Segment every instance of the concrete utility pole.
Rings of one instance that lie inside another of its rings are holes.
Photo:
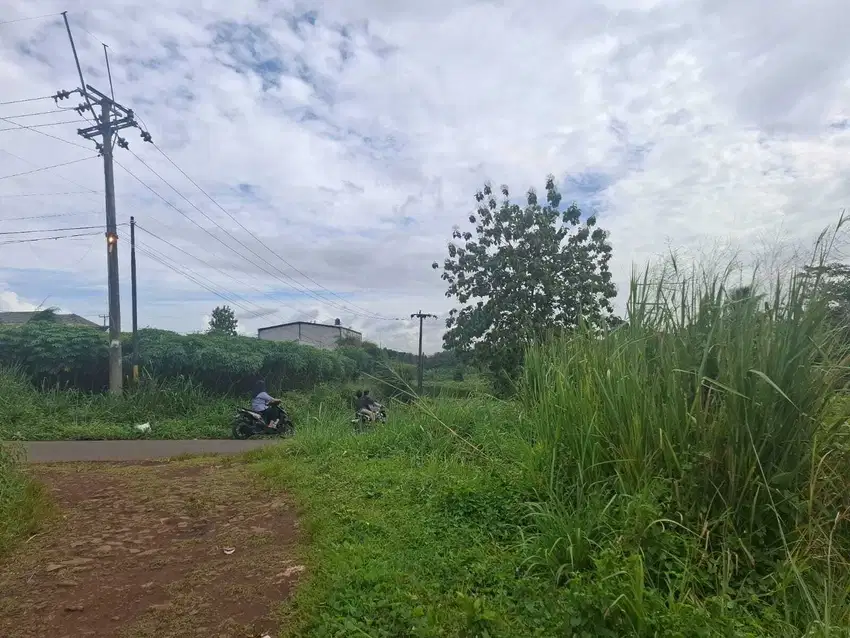
[[[137,308],[137,289],[136,266],[135,221],[134,216],[130,216],[130,223],[131,259],[131,281],[132,303],[132,320],[133,350],[132,365],[133,379],[134,383],[138,382],[139,370],[139,352],[138,331]]]
[[[78,93],[86,100],[74,109],[84,117],[88,111],[95,121],[92,126],[78,130],[78,134],[86,139],[95,141],[96,148],[103,158],[105,197],[107,260],[109,310],[109,390],[114,394],[121,394],[123,387],[123,364],[121,335],[117,217],[116,213],[113,162],[114,143],[125,149],[129,147],[127,141],[116,134],[119,130],[138,126],[133,111],[116,102],[111,89],[112,81],[107,58],[107,68],[112,98],[85,83],[66,13],[62,12],[80,78],[80,87],[72,91],[57,91],[56,100],[66,99],[73,93]],[[150,134],[142,130],[142,140],[151,142]],[[96,104],[100,106],[99,115],[95,108]],[[135,300],[134,296],[134,321],[135,325]]]
[[[430,318],[437,319],[436,315],[420,312],[411,314],[411,318],[419,318],[419,341],[418,364],[417,393],[421,396],[423,388],[423,374],[424,370],[423,351],[423,322],[425,318]]]

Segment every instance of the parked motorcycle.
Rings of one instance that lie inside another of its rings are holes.
[[[278,404],[278,422],[276,427],[270,427],[260,413],[244,408],[239,407],[232,423],[232,434],[235,439],[246,439],[256,435],[273,435],[286,436],[294,434],[294,424],[284,408]]]

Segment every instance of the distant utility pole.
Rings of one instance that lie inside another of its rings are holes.
[[[420,312],[411,314],[411,318],[419,318],[419,341],[418,364],[417,393],[421,396],[423,388],[423,373],[424,369],[423,352],[423,323],[425,318],[432,318],[437,319],[436,315]]]
[[[96,148],[103,159],[105,191],[106,233],[109,307],[109,390],[115,394],[121,394],[123,387],[123,364],[121,336],[118,245],[113,166],[113,144],[125,149],[129,146],[126,140],[116,134],[119,130],[138,126],[132,110],[125,107],[115,101],[108,58],[105,44],[104,50],[111,97],[85,83],[66,12],[62,12],[75,60],[80,80],[80,87],[71,91],[57,91],[56,101],[68,98],[71,93],[79,93],[86,101],[74,108],[79,114],[87,117],[86,111],[94,118],[94,124],[88,128],[78,129],[78,134],[86,139],[95,141]],[[147,142],[152,141],[149,133],[142,131],[142,139]],[[134,325],[135,321],[135,306],[134,302]],[[94,108],[100,106],[99,112]]]
[[[132,305],[132,326],[133,348],[132,365],[133,379],[134,383],[138,382],[139,372],[139,350],[138,331],[137,308],[137,288],[136,265],[135,221],[134,216],[130,216],[131,263],[131,283]]]

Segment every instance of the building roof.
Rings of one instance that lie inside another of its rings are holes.
[[[21,325],[27,323],[34,315],[39,314],[35,311],[30,311],[26,312],[0,312],[0,325]],[[98,324],[73,313],[67,314],[56,314],[54,315],[57,322],[66,325],[74,325],[101,328]]]
[[[355,333],[362,336],[362,333],[356,330],[340,325],[327,324],[304,321],[295,321],[259,328],[258,331],[269,330],[269,329],[299,325],[309,325],[313,326],[326,327],[343,330],[347,332]]]

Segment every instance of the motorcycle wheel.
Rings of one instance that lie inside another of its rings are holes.
[[[284,419],[279,425],[279,436],[289,436],[294,434],[295,427],[293,422],[289,419]]]
[[[232,434],[234,439],[241,440],[248,439],[252,434],[252,429],[245,419],[238,417],[232,421]]]

